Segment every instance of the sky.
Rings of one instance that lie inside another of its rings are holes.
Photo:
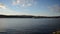
[[[60,0],[0,0],[0,15],[3,15],[1,14],[6,15],[30,15],[43,16],[60,16]]]

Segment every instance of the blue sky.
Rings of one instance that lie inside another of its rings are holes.
[[[44,16],[60,16],[60,0],[0,0],[0,14],[11,15],[31,15]]]

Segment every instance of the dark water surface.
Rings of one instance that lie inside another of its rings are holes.
[[[42,18],[38,19],[30,18],[0,18],[0,32],[6,31],[4,32],[7,34],[53,34],[51,33],[57,30],[60,30],[60,18]],[[1,34],[2,34],[2,33],[1,32]]]

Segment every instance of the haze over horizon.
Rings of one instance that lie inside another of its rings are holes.
[[[60,0],[0,0],[0,15],[30,15],[43,16],[60,16]]]

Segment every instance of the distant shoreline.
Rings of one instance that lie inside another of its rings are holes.
[[[51,17],[45,16],[38,16],[26,15],[8,15],[10,16],[4,15],[0,15],[0,18],[60,18],[60,16],[55,16]]]

